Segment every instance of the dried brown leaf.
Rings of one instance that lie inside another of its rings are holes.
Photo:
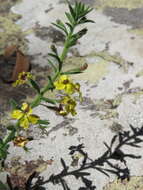
[[[17,80],[18,76],[19,73],[25,71],[23,72],[28,72],[30,68],[30,64],[28,59],[27,56],[26,56],[19,50],[17,50],[16,53],[16,63],[14,68],[13,71],[11,80],[13,81]]]

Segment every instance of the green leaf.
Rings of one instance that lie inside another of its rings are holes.
[[[0,189],[3,190],[8,190],[8,186],[7,185],[2,183],[2,181],[0,181]]]
[[[52,23],[53,25],[57,27],[57,28],[61,30],[67,35],[68,35],[68,33],[67,29],[65,25],[61,20],[57,20],[57,22],[56,23]]]
[[[69,28],[71,32],[73,29],[73,27],[70,23],[66,22],[66,24]]]
[[[87,33],[87,29],[85,28],[81,30],[75,34],[71,36],[71,38],[68,42],[68,48],[72,46],[76,45],[78,39],[80,38]]]
[[[39,105],[41,101],[41,96],[37,96],[39,97],[35,100],[37,101],[33,101],[30,105],[31,105],[31,108],[33,108]]]
[[[68,48],[73,46],[76,45],[77,40],[75,39],[71,39],[68,44]]]
[[[81,71],[72,71],[70,72],[62,72],[61,74],[65,75],[78,74],[84,73]]]
[[[57,63],[61,63],[61,61],[58,55],[57,55],[53,53],[48,53],[48,55],[54,58],[59,62]]]
[[[83,28],[83,29],[76,33],[75,35],[78,40],[80,38],[87,33],[87,28]]]
[[[50,126],[45,125],[47,126],[43,125],[39,125],[40,130],[41,129],[45,129],[49,127]]]
[[[0,161],[1,159],[5,160],[7,156],[8,153],[6,149],[5,151],[5,148],[0,148]]]
[[[15,129],[14,127],[12,131],[10,131],[10,132],[7,136],[4,141],[5,147],[7,144],[8,143],[14,139],[16,130]]]
[[[4,145],[3,141],[1,139],[0,146],[0,150]]]
[[[43,102],[44,101],[55,105],[56,104],[56,100],[43,97],[42,98]]]
[[[72,69],[68,71],[63,72],[60,74],[64,75],[77,74],[83,73],[81,70],[81,68],[74,68],[76,69]]]
[[[49,58],[48,61],[48,62],[51,66],[55,72],[57,72],[57,68],[56,67]]]
[[[49,123],[49,121],[47,120],[38,120],[38,124],[48,125]]]
[[[71,24],[74,24],[74,19],[73,18],[70,14],[70,13],[65,12],[67,18]]]
[[[38,84],[36,83],[38,82],[33,81],[35,80],[30,79],[30,82],[33,88],[40,94],[40,88]]]
[[[78,2],[76,0],[75,7],[75,18],[77,21],[78,15]]]
[[[13,130],[15,126],[13,125],[9,125],[8,124],[7,129],[11,131]]]
[[[76,17],[77,20],[82,18],[83,17],[84,17],[90,12],[94,9],[92,7],[91,9],[88,5],[87,8],[83,3],[79,2],[78,4],[77,2],[76,9],[76,15],[77,19]]]
[[[54,55],[58,55],[57,49],[55,45],[53,44],[51,46],[51,50],[56,54]]]
[[[82,10],[84,13],[84,6],[85,8],[84,3],[83,5],[80,1],[78,4],[78,16],[81,12]]]
[[[96,23],[92,20],[90,20],[88,19],[83,22],[85,23]]]
[[[20,108],[20,107],[17,102],[13,99],[10,99],[10,103],[12,107],[12,109],[16,109]]]
[[[31,149],[25,146],[23,148],[26,152],[30,152]]]
[[[80,9],[80,13],[81,13],[85,12],[85,5],[81,3]]]
[[[51,76],[48,76],[50,88],[51,89],[53,90],[54,88],[53,80],[52,80]]]
[[[62,62],[58,54],[57,49],[54,44],[53,46],[52,44],[51,48],[53,52],[53,54],[51,53],[48,54],[53,57],[58,61],[59,65],[59,72],[61,70],[62,66]]]
[[[72,17],[75,22],[75,18],[76,14],[73,8],[69,2],[69,9]]]

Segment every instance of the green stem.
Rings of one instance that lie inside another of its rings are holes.
[[[62,53],[60,57],[61,62],[63,62],[67,55],[69,48],[68,44],[70,40],[76,25],[77,24],[74,24],[72,29],[69,33],[64,44],[64,47]]]
[[[13,130],[12,130],[5,139],[4,142],[3,148],[6,144],[7,144],[12,140],[13,140],[15,136],[15,132],[17,131]]]
[[[70,39],[71,39],[71,37],[75,28],[76,24],[74,24],[72,29],[68,35],[64,44],[64,47],[62,53],[60,57],[61,62],[63,62],[67,55],[69,48],[68,44]],[[41,97],[43,97],[46,92],[50,89],[50,84],[48,81],[48,84],[42,89],[40,94],[37,95],[34,99],[31,104],[32,109],[33,108],[40,104],[41,102]],[[53,82],[57,79],[60,74],[60,71],[58,71],[54,76],[52,79]]]
[[[13,128],[13,130],[7,135],[3,141],[4,145],[4,146],[10,142],[10,141],[14,139],[16,132],[18,132],[19,125],[19,121],[17,121]]]
[[[40,94],[37,95],[34,99],[31,104],[32,109],[33,108],[40,104],[43,96],[44,96],[44,95],[50,88],[51,87],[49,81],[48,84],[42,89]],[[55,81],[60,74],[60,72],[57,72],[52,79],[53,83]]]
[[[39,95],[35,96],[34,100],[32,101],[30,105],[31,105],[31,108],[33,108],[39,105],[41,101],[41,94],[37,94]]]

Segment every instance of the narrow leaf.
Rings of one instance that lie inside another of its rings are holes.
[[[55,65],[54,65],[50,59],[48,59],[48,62],[52,67],[55,72],[57,72],[57,69]]]
[[[19,107],[18,103],[13,99],[10,99],[10,103],[12,107],[12,109],[18,109]]]
[[[50,88],[51,90],[55,88],[52,80],[51,76],[48,76]]]
[[[72,25],[74,23],[74,19],[73,18],[70,14],[70,13],[65,12],[67,18]]]
[[[71,32],[73,28],[73,27],[70,23],[66,22],[66,24],[69,28]]]
[[[75,15],[76,15],[74,10],[72,6],[69,4],[69,9],[72,17],[75,21]]]
[[[54,23],[52,23],[55,27],[56,25],[56,27],[64,32],[65,32],[66,36],[67,35],[67,31],[62,27],[58,24]]]
[[[47,120],[38,120],[38,122],[36,123],[41,124],[48,125],[49,123],[49,121]]]
[[[0,180],[0,189],[3,190],[8,190],[7,187],[8,189],[7,185],[3,184]]]
[[[30,82],[33,88],[40,94],[40,87],[39,86],[34,80],[30,79]]]
[[[56,104],[56,100],[43,97],[42,98],[43,102],[44,101],[55,105]]]

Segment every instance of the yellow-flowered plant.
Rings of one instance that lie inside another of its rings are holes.
[[[61,115],[65,115],[64,116],[69,114],[70,112],[72,116],[75,116],[77,113],[75,109],[75,108],[77,104],[75,100],[69,96],[67,96],[63,97],[60,101],[60,102],[62,106],[62,110],[59,111],[60,116]]]
[[[28,82],[28,80],[33,79],[33,77],[31,73],[29,72],[22,72],[18,75],[18,79],[13,83],[14,88],[15,87],[19,85],[22,85]]]
[[[68,94],[72,94],[79,90],[79,86],[76,86],[79,84],[74,84],[70,78],[69,76],[65,75],[61,75],[58,80],[54,82],[55,89],[58,90],[63,90]]]
[[[28,139],[22,136],[18,136],[14,138],[13,143],[15,146],[24,147],[25,147],[25,145],[30,141]]]
[[[40,118],[36,115],[32,114],[32,109],[27,103],[23,103],[21,109],[17,109],[13,110],[12,115],[11,113],[11,117],[14,119],[17,119],[19,121],[19,125],[25,129],[29,128],[29,125],[32,124],[36,124]]]
[[[74,6],[73,6],[68,2],[69,9],[69,13],[65,13],[67,18],[69,20],[65,23],[59,20],[52,24],[63,32],[65,36],[65,40],[63,50],[60,56],[55,45],[51,46],[52,53],[49,53],[49,56],[53,59],[48,59],[48,63],[52,68],[51,76],[49,74],[47,83],[44,87],[40,87],[30,72],[21,72],[18,76],[18,78],[13,84],[14,87],[21,85],[28,84],[36,91],[36,95],[33,99],[31,103],[24,102],[20,108],[18,103],[13,100],[11,102],[13,109],[11,114],[11,118],[17,121],[11,125],[7,127],[8,131],[7,136],[0,140],[0,160],[5,160],[8,154],[9,142],[13,141],[14,145],[18,146],[23,147],[28,143],[28,139],[25,137],[19,135],[20,130],[27,129],[32,125],[38,124],[36,125],[40,127],[44,128],[48,126],[49,122],[48,120],[41,120],[38,116],[33,114],[33,109],[39,105],[43,105],[43,102],[47,102],[46,103],[47,108],[58,111],[59,114],[64,116],[70,114],[73,116],[77,114],[76,109],[76,104],[77,106],[75,95],[78,94],[81,101],[82,95],[80,89],[80,83],[74,83],[72,79],[69,76],[69,75],[82,73],[84,69],[87,69],[87,64],[83,67],[76,68],[66,71],[63,70],[63,64],[70,48],[75,45],[80,38],[87,33],[87,28],[84,28],[77,32],[75,32],[75,28],[79,25],[89,22],[94,22],[86,18],[87,15],[92,9],[88,7],[81,3],[76,2]],[[62,91],[62,98],[54,99],[45,97],[46,92],[55,90],[59,90]]]

